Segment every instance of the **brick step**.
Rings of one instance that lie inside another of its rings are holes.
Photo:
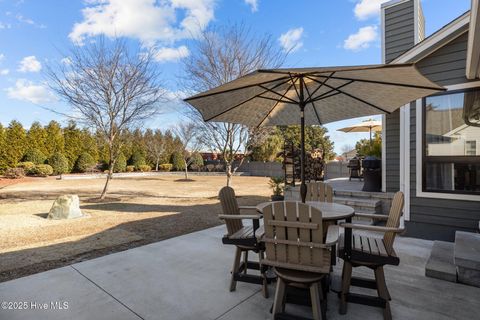
[[[392,198],[393,198],[393,193],[375,192],[356,191],[342,190],[334,190],[334,195],[340,197],[350,197],[368,199],[384,199],[388,200]]]
[[[334,202],[336,203],[350,206],[354,208],[356,212],[373,213],[378,213],[378,214],[382,212],[382,203],[380,200],[370,199],[365,199],[350,197],[342,197],[334,196]]]
[[[457,282],[457,272],[456,267],[454,263],[454,248],[455,244],[450,242],[438,241],[434,241],[431,253],[426,265],[425,270],[425,275],[428,277],[435,278],[447,281],[453,282]]]

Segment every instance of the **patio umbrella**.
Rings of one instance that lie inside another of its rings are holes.
[[[340,120],[378,114],[387,114],[412,101],[445,90],[422,75],[412,63],[392,65],[350,66],[338,67],[277,69],[258,70],[227,83],[185,99],[185,101],[197,109],[205,121],[238,123],[250,126],[281,125],[301,124],[301,181],[300,192],[303,203],[306,196],[305,171],[305,125],[320,125]]]
[[[382,125],[381,121],[378,121],[369,119],[355,125],[350,126],[339,129],[336,130],[348,133],[355,132],[369,132],[370,134],[370,145],[372,142],[372,131],[376,132],[377,131],[381,131],[382,129]]]

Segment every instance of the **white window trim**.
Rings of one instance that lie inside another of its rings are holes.
[[[400,108],[400,189],[404,194],[404,220],[409,222],[410,218],[410,103]]]
[[[423,178],[422,176],[423,172],[423,147],[422,143],[423,139],[422,135],[423,133],[423,119],[422,100],[420,99],[416,101],[416,197],[423,198],[448,199],[455,200],[480,201],[480,195],[455,194],[451,193],[444,193],[424,192],[422,184]],[[480,87],[480,81],[473,82],[465,83],[454,85],[444,87],[449,91],[472,88],[476,87]]]

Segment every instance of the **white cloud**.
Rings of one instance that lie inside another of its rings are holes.
[[[15,86],[6,89],[7,95],[10,99],[12,99],[31,102],[36,104],[55,101],[55,96],[49,91],[45,85],[41,84],[35,84],[32,82],[25,79],[18,79],[15,84]]]
[[[304,28],[300,27],[299,28],[291,29],[289,30],[285,33],[280,36],[279,40],[281,45],[285,51],[293,52],[298,50],[299,49],[303,46],[302,37],[303,33],[303,29]]]
[[[365,20],[372,17],[378,16],[380,13],[381,4],[390,0],[361,0],[359,1],[358,1],[354,8],[354,12],[356,17],[360,20]]]
[[[245,3],[251,7],[251,11],[254,12],[258,11],[258,0],[244,0]]]
[[[181,46],[177,48],[173,48],[165,47],[160,48],[156,51],[154,56],[156,61],[161,62],[173,61],[177,61],[188,56],[189,55],[189,51],[187,47],[185,46]]]
[[[368,48],[372,42],[376,41],[378,37],[377,26],[373,25],[372,26],[368,26],[360,28],[357,33],[349,35],[347,39],[343,41],[344,43],[343,47],[348,50],[357,51]]]
[[[81,45],[86,38],[101,35],[112,37],[124,36],[140,40],[144,45],[151,46],[159,41],[169,43],[196,35],[201,30],[214,18],[214,10],[215,0],[166,0],[162,1],[150,0],[90,0],[86,2],[87,7],[82,10],[83,21],[75,24],[68,38]],[[183,18],[179,21],[178,16]]]
[[[9,69],[0,69],[0,75],[5,76],[3,75],[8,75],[10,71]]]
[[[27,72],[39,72],[42,68],[42,66],[35,56],[28,56],[23,58],[20,62],[19,66],[18,71],[26,73]]]
[[[5,55],[4,54],[0,54],[0,63],[5,57]]]

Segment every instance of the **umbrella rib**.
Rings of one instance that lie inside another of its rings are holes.
[[[334,89],[343,94],[349,97],[365,104],[371,107],[386,113],[388,114],[392,113],[388,111],[383,109],[367,101],[357,97],[344,91],[339,89],[340,88],[335,88],[325,83],[324,85],[332,89]],[[310,78],[308,78],[316,82],[318,82],[318,80]],[[351,80],[352,82],[355,80]]]
[[[290,80],[292,83],[298,98],[299,98],[300,101],[300,96],[299,92],[296,87],[295,83],[295,79],[294,81],[292,74],[290,72],[289,77],[290,75]]]
[[[283,95],[273,90],[262,85],[259,85],[259,87],[265,90],[266,90],[271,93],[275,94],[282,97],[281,98],[281,99],[286,98],[286,99],[291,101],[293,103],[298,104],[298,102],[290,98],[285,95]]]
[[[279,99],[275,98],[267,97],[260,95],[256,97],[260,98],[274,101],[276,101],[289,104],[293,104],[297,105],[299,103],[293,100],[282,100],[282,98]]]
[[[258,129],[270,115],[280,102],[279,99],[273,106],[267,114],[257,126]],[[286,90],[284,94],[284,95],[288,94],[286,93],[291,89],[294,84],[292,83]]]
[[[325,96],[323,95],[316,98],[311,101],[311,103],[325,99],[326,99],[333,96],[340,94],[342,93],[338,91],[336,92],[335,92],[327,96]],[[331,90],[329,93],[333,91],[334,91],[336,90]],[[310,104],[310,101],[309,102]]]
[[[283,77],[276,79],[262,82],[243,86],[238,87],[225,90],[217,92],[201,94],[191,97],[184,99],[185,102],[198,99],[220,94],[227,93],[233,91],[244,89],[266,84],[272,83],[278,81],[287,79],[287,81],[280,83],[282,84],[286,83],[291,78],[287,77]]]
[[[330,77],[334,75],[335,73],[335,71],[333,72],[323,81],[322,82],[312,93],[313,94],[309,95],[309,100],[311,100],[311,97],[315,95],[315,94],[323,85],[325,83],[330,79]]]
[[[443,91],[446,89],[433,88],[435,87],[427,86],[423,86],[407,84],[398,83],[383,81],[376,80],[360,79],[356,79],[344,77],[332,76],[331,79],[340,80],[344,80],[357,81],[361,82],[378,84],[387,85],[397,86],[404,87],[420,89],[427,89],[432,90]],[[323,75],[310,75],[313,77],[317,77],[324,78],[328,76]]]
[[[331,96],[337,95],[337,94],[341,93],[338,89],[342,88],[354,82],[353,80],[350,81],[345,83],[335,88],[326,84],[326,82],[323,82],[322,85],[324,85],[332,89],[320,95],[313,99],[311,100],[314,101],[318,101],[323,99],[324,97],[327,98]],[[336,91],[338,91],[337,92],[333,94],[326,97],[325,96],[335,91]],[[318,83],[318,82],[316,79],[312,79],[308,77],[309,79]],[[308,103],[311,101],[307,101]]]
[[[232,110],[264,94],[268,91],[265,90],[264,91],[245,100],[225,110],[220,113],[219,113],[214,116],[207,119],[203,119],[206,121],[209,121]],[[274,86],[272,89],[276,89],[275,88],[288,82],[289,80],[288,78],[287,81],[284,81]]]
[[[320,126],[322,123],[322,122],[320,118],[317,110],[316,109],[314,102],[312,100],[311,104],[316,116]],[[309,99],[307,100],[311,100],[311,96],[310,92],[307,85],[306,87],[305,85],[306,92],[307,90],[308,97]]]

